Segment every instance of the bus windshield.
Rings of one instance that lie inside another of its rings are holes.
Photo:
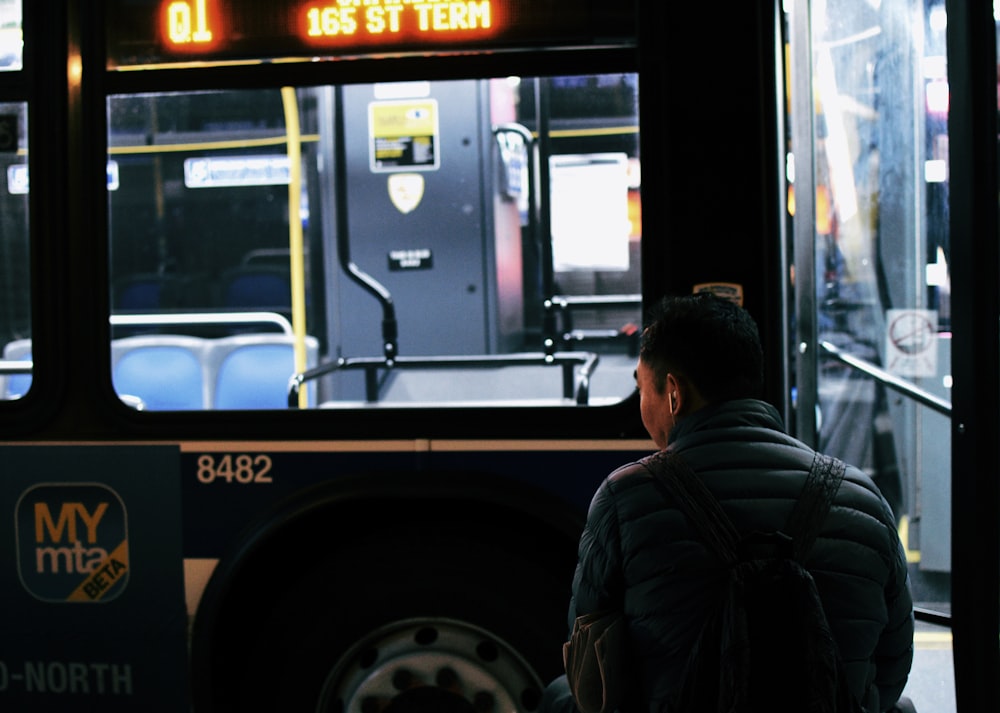
[[[108,176],[113,384],[121,399],[142,410],[258,409],[452,405],[610,405],[630,395],[641,315],[638,90],[637,74],[527,77],[200,92],[114,95],[109,97]]]

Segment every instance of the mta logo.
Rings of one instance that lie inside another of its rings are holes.
[[[127,584],[129,568],[126,509],[116,492],[104,485],[92,484],[42,484],[31,487],[22,494],[16,509],[16,525],[18,569],[22,583],[31,594],[44,601],[61,602],[69,601],[86,602],[108,601],[119,595]]]

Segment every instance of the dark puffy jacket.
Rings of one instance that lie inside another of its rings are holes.
[[[706,592],[719,568],[689,527],[683,513],[665,500],[640,462],[620,467],[601,484],[593,499],[581,539],[569,615],[571,623],[580,614],[614,608],[624,609],[642,681],[643,702],[656,712],[673,689],[705,615]],[[903,689],[912,663],[913,617],[906,562],[891,510],[871,479],[858,469],[849,465],[843,483],[805,564],[813,575],[848,673],[852,689],[869,711],[891,708]],[[669,449],[681,454],[717,498],[740,532],[777,530],[783,526],[803,486],[815,451],[784,433],[779,414],[768,403],[742,399],[703,409],[683,419],[670,434]]]

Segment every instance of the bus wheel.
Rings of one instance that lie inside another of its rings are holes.
[[[422,713],[423,709],[452,713],[533,713],[539,704],[543,684],[562,672],[561,648],[566,636],[566,612],[576,557],[576,541],[555,535],[534,521],[473,511],[424,504],[416,518],[409,502],[370,510],[326,511],[304,523],[289,524],[218,566],[200,604],[192,635],[192,677],[196,713],[225,713],[248,710],[294,713]]]
[[[337,662],[326,679],[317,710],[365,713],[484,713],[537,709],[541,682],[528,664],[507,644],[489,632],[463,622],[441,619],[416,619],[398,622],[375,631],[360,641]]]

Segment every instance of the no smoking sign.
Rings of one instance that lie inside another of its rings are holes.
[[[929,310],[898,309],[886,311],[886,350],[888,371],[898,376],[915,377],[929,377],[937,375],[937,312]]]

